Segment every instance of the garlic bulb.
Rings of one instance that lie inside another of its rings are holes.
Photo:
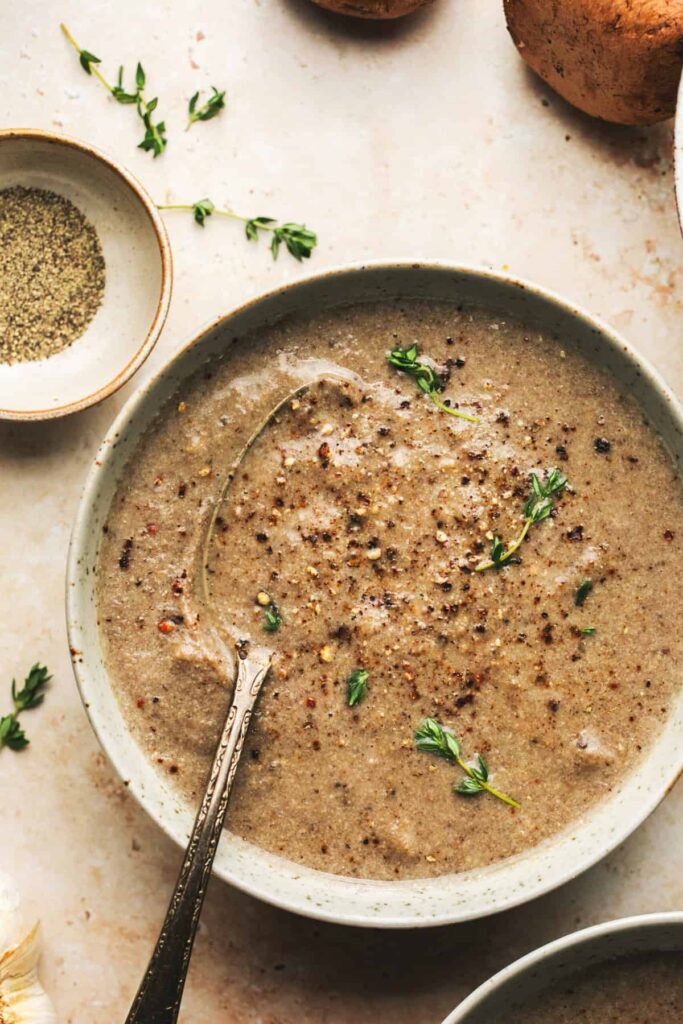
[[[25,934],[23,930],[17,891],[6,876],[0,875],[0,1024],[57,1024],[57,1018],[51,1003],[40,984],[37,973],[39,954],[39,928],[37,924]]]

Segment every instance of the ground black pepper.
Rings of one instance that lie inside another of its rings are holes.
[[[82,335],[101,304],[105,282],[105,264],[96,230],[66,197],[40,189],[15,186],[0,191],[0,362],[10,363],[43,359],[56,354]]]

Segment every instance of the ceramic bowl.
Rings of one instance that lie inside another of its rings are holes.
[[[96,567],[99,541],[116,485],[140,438],[161,407],[186,378],[246,331],[256,330],[292,312],[320,310],[338,303],[404,296],[469,303],[509,313],[536,324],[558,340],[558,346],[575,345],[617,376],[623,387],[638,399],[677,460],[683,459],[683,420],[680,406],[652,369],[606,326],[560,298],[522,281],[482,270],[438,264],[381,264],[352,267],[311,277],[254,300],[206,328],[127,402],[103,443],[88,478],[73,533],[67,580],[68,626],[77,680],[91,723],[114,766],[138,800],[176,842],[186,844],[195,811],[182,802],[166,777],[157,772],[129,733],[102,660],[95,602]],[[669,718],[656,744],[620,788],[569,829],[521,855],[486,868],[424,880],[387,882],[346,878],[302,867],[226,833],[214,861],[217,875],[253,895],[298,913],[347,924],[392,927],[426,926],[471,919],[520,904],[550,890],[585,870],[623,841],[656,806],[676,778],[683,762],[683,699],[676,713]]]
[[[101,152],[82,142],[32,129],[0,130],[0,189],[20,185],[53,191],[71,200],[94,226],[99,236],[106,265],[105,291],[101,305],[83,334],[65,349],[46,360],[0,365],[0,419],[35,420],[61,416],[91,406],[119,389],[136,371],[150,353],[163,327],[170,301],[172,274],[171,252],[166,230],[154,203],[135,178]]]
[[[526,955],[484,982],[444,1020],[442,1024],[491,1024],[496,1021],[505,1021],[511,1011],[526,999],[551,986],[562,981],[575,971],[599,964],[608,959],[632,954],[677,951],[683,955],[683,912],[671,912],[634,917],[608,922],[565,936]]]

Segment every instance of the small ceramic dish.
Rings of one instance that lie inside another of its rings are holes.
[[[449,1015],[441,1024],[490,1024],[507,1019],[510,1012],[530,997],[562,981],[575,972],[613,958],[641,953],[681,952],[683,965],[683,911],[633,917],[604,923],[563,937],[532,952],[507,967],[482,984]]]
[[[76,677],[92,726],[115,768],[147,811],[180,846],[186,845],[196,810],[183,802],[167,777],[160,774],[132,737],[107,674],[102,654],[96,608],[97,552],[113,494],[142,434],[186,379],[246,332],[254,332],[293,312],[319,312],[334,305],[409,296],[424,300],[461,302],[507,313],[537,326],[561,344],[573,344],[613,375],[640,403],[680,466],[683,456],[683,414],[673,395],[648,364],[611,330],[584,311],[529,283],[480,269],[434,263],[379,263],[328,272],[301,280],[252,301],[209,326],[128,401],[103,442],[85,486],[72,537],[67,576],[67,619]],[[619,787],[566,830],[522,854],[481,869],[429,879],[382,881],[341,877],[292,863],[226,832],[218,850],[214,869],[218,876],[257,897],[301,914],[346,924],[381,927],[416,927],[450,923],[484,916],[533,899],[581,873],[620,844],[647,817],[675,781],[683,764],[683,698],[651,749]]]
[[[170,245],[164,224],[151,198],[130,174],[97,149],[76,140],[33,129],[0,130],[0,190],[17,185],[53,191],[71,200],[94,226],[101,242],[105,263],[105,288],[103,301],[84,333],[65,349],[45,360],[0,364],[0,419],[36,420],[62,416],[93,405],[115,392],[137,371],[152,350],[165,321],[171,296],[172,266]]]

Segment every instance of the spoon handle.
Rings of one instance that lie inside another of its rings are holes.
[[[252,712],[263,681],[270,665],[270,654],[256,649],[244,660],[239,660],[233,698],[216,752],[202,803],[197,816],[172,898],[147,970],[126,1020],[126,1024],[176,1024],[195,935],[226,811],[230,793]]]

